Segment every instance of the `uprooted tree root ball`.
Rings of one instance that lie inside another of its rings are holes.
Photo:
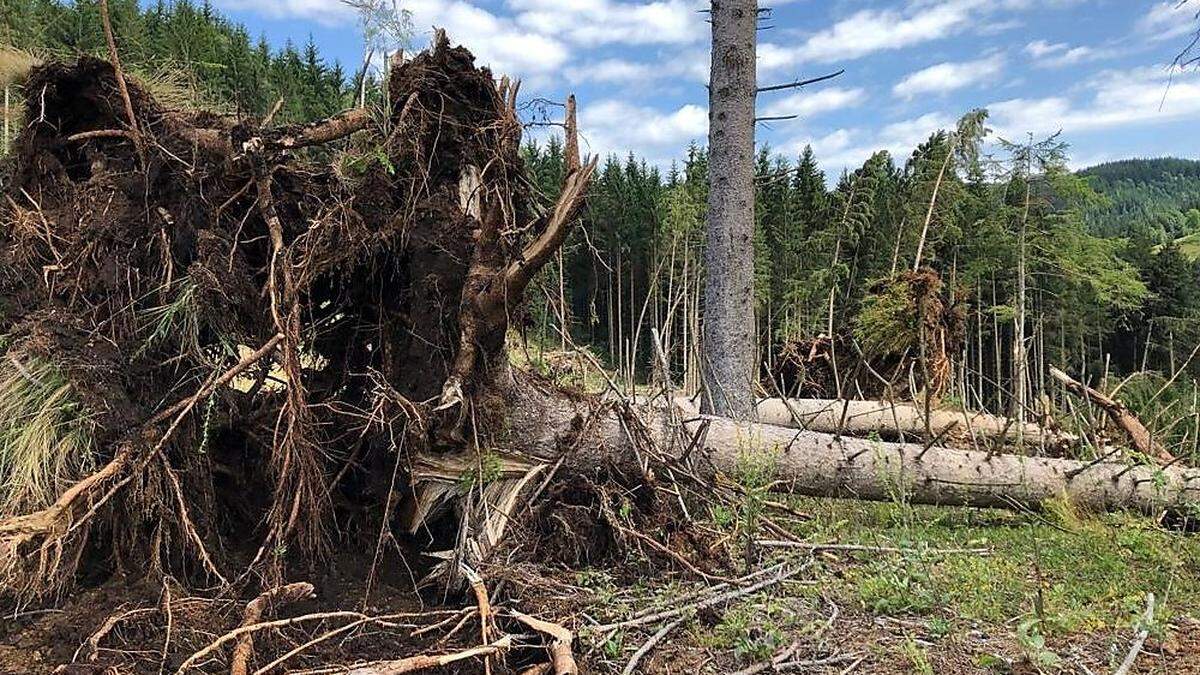
[[[431,50],[393,65],[383,104],[305,126],[280,127],[161,107],[131,80],[132,121],[119,93],[120,70],[96,58],[37,67],[25,86],[27,120],[7,176],[0,249],[0,330],[6,357],[0,368],[0,409],[24,415],[0,426],[0,577],[6,600],[20,604],[60,596],[84,578],[170,579],[142,609],[114,615],[71,661],[103,664],[95,649],[115,627],[168,640],[172,620],[186,626],[191,606],[211,625],[236,627],[244,600],[264,592],[259,605],[312,604],[313,587],[290,592],[285,582],[334,560],[360,573],[358,595],[367,603],[386,557],[389,567],[412,564],[410,583],[425,581],[456,592],[480,585],[477,568],[499,576],[525,559],[602,562],[628,541],[620,523],[678,527],[651,487],[654,472],[646,457],[595,454],[587,473],[556,461],[608,408],[508,369],[504,337],[520,314],[523,289],[560,244],[583,199],[596,163],[581,160],[574,140],[574,102],[568,106],[569,169],[558,204],[536,204],[520,158],[522,126],[514,108],[519,84],[494,77],[439,33]],[[246,672],[248,634],[208,652],[180,637],[161,656],[166,665],[215,667],[227,659]],[[439,610],[360,619],[386,631],[467,616]],[[559,426],[514,428],[553,398],[568,410]],[[523,505],[532,493],[544,499],[532,513]],[[412,552],[442,552],[431,565]]]

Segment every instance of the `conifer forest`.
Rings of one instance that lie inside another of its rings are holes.
[[[1200,673],[1200,156],[1191,138],[1200,113],[1200,3],[1158,2],[914,0],[760,4],[754,0],[428,2],[424,0],[0,0],[0,673],[356,673],[616,674],[647,673]],[[1140,18],[1117,39],[1088,46],[1025,40],[930,66],[868,96],[862,54],[914,48],[921,30],[978,41],[1033,28],[1019,13],[1044,12],[1081,31],[1135,5]],[[703,50],[701,75],[662,51],[647,72],[618,59],[553,63],[552,45],[667,44],[671,35],[637,32],[676,11]],[[783,133],[833,101],[863,101],[836,133],[793,139]],[[905,144],[864,130],[916,105],[934,105]],[[646,120],[675,77],[698,99],[671,118]],[[1026,90],[1041,79],[1056,91],[977,106],[963,89]],[[625,107],[589,99],[590,86],[631,73]],[[1120,61],[1069,88],[1058,80],[1077,67]],[[688,138],[669,129],[693,108],[705,121]],[[1003,79],[1018,58],[1042,59],[1023,77]],[[622,150],[600,113],[617,109]],[[771,69],[792,53],[801,77]],[[593,26],[558,24],[555,15],[592,17]]]

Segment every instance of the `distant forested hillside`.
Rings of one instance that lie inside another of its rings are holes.
[[[1196,234],[1195,251],[1186,251],[1192,255],[1200,254],[1200,161],[1171,158],[1156,159],[1131,159],[1102,164],[1081,171],[1080,175],[1086,178],[1095,190],[1107,197],[1107,203],[1096,205],[1086,210],[1084,217],[1091,232],[1106,237],[1124,237],[1145,239],[1156,246]],[[1189,239],[1181,242],[1186,250]]]
[[[203,106],[251,116],[263,116],[278,100],[283,103],[275,118],[281,121],[305,121],[328,116],[352,104],[356,76],[346,74],[340,65],[327,63],[311,40],[301,47],[289,42],[281,49],[272,49],[263,37],[253,37],[244,26],[223,16],[206,2],[198,3],[185,0],[140,4],[135,0],[110,0],[110,11],[122,58],[129,70],[160,99],[170,104]],[[106,55],[97,2],[62,2],[58,0],[0,0],[0,61],[12,60],[14,54],[26,58],[73,58],[79,54]],[[5,89],[18,82],[3,81]],[[5,72],[4,63],[0,63],[0,76]],[[5,52],[4,46],[19,50]]]

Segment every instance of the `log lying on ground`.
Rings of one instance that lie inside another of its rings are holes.
[[[865,400],[815,399],[791,399],[769,398],[760,401],[757,408],[759,422],[826,433],[862,436],[874,433],[890,438],[920,438],[941,437],[992,442],[995,438],[1014,442],[1019,438],[1032,445],[1042,440],[1053,445],[1072,445],[1078,440],[1074,435],[1041,427],[1034,423],[1020,424],[1008,418],[980,412],[954,410],[931,410],[926,421],[926,411],[911,403]]]
[[[1134,448],[1145,456],[1155,458],[1165,463],[1174,463],[1177,459],[1162,446],[1154,441],[1152,435],[1139,418],[1122,403],[1072,378],[1064,372],[1052,366],[1049,371],[1052,377],[1064,385],[1067,390],[1099,406],[1127,435]]]
[[[734,473],[750,456],[767,457],[773,465],[779,490],[803,495],[885,501],[903,499],[911,503],[1013,509],[1035,509],[1048,500],[1065,498],[1081,509],[1091,511],[1127,510],[1148,513],[1181,508],[1200,497],[1200,470],[1171,467],[1134,466],[1108,461],[1081,461],[957,449],[917,443],[883,442],[761,423],[737,422],[724,418],[694,415],[685,407],[673,412],[652,406],[634,408],[643,421],[646,434],[669,462],[685,459],[697,475],[706,480],[715,472]],[[565,404],[559,399],[539,401],[527,399],[513,408],[513,429],[540,429],[525,437],[530,451],[550,459],[561,453],[559,439],[578,432],[578,420],[597,413]],[[568,456],[565,464],[577,466],[597,465],[632,445],[629,421],[612,410],[590,426],[593,436],[576,442],[576,455]]]
[[[703,432],[701,447],[709,463],[721,471],[733,471],[750,450],[775,457],[776,479],[792,493],[826,497],[846,497],[878,501],[906,500],[912,503],[1003,508],[1037,508],[1048,500],[1065,498],[1079,508],[1092,511],[1129,510],[1150,513],[1181,507],[1200,496],[1200,471],[1125,465],[1111,462],[1088,462],[944,448],[929,448],[921,444],[880,442],[762,424],[741,423],[719,418],[699,418],[685,424],[691,435]]]

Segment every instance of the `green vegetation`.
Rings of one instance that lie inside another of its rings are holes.
[[[1200,605],[1200,548],[1188,539],[1163,530],[1150,521],[1132,515],[1081,516],[1064,507],[1043,515],[808,499],[797,501],[793,506],[814,516],[796,531],[808,540],[903,548],[904,554],[850,553],[825,568],[827,579],[871,613],[937,616],[957,622],[974,621],[997,624],[1037,614],[1040,596],[1041,614],[1038,630],[1050,636],[1105,629],[1123,630],[1142,607],[1148,590],[1165,599],[1164,615],[1194,613]],[[988,548],[991,554],[942,554],[939,549]]]
[[[42,359],[9,351],[0,363],[0,516],[8,516],[41,508],[52,502],[64,487],[86,473],[94,464],[92,439],[93,426],[84,415],[71,386],[59,369]]]
[[[1106,163],[1080,171],[1080,175],[1087,179],[1093,188],[1107,197],[1107,203],[1089,208],[1084,214],[1090,230],[1102,236],[1111,237],[1143,238],[1155,244],[1164,244],[1172,240],[1200,232],[1200,162],[1173,158],[1139,160],[1135,159]]]
[[[124,65],[143,82],[169,80],[184,98],[166,102],[181,105],[202,105],[250,115],[264,115],[277,101],[283,100],[276,119],[282,122],[308,121],[331,115],[352,103],[360,74],[350,78],[339,64],[329,65],[311,41],[300,47],[289,43],[280,50],[271,50],[264,37],[253,38],[245,27],[222,16],[207,2],[199,4],[190,0],[163,1],[141,4],[134,0],[111,0],[109,6]],[[5,0],[0,3],[0,43],[37,56],[74,58],[77,54],[105,55],[106,51],[97,3],[91,1],[65,2],[58,0]],[[163,88],[151,87],[158,94]]]
[[[1159,641],[1172,641],[1172,630],[1200,618],[1200,546],[1137,515],[1082,515],[1059,503],[1040,514],[909,506],[904,504],[797,498],[788,505],[811,516],[807,521],[792,521],[789,529],[807,542],[861,545],[867,550],[814,550],[812,562],[793,581],[739,599],[713,612],[690,616],[682,629],[683,641],[722,655],[723,663],[744,667],[769,657],[798,640],[804,654],[825,654],[818,645],[840,644],[842,653],[869,650],[872,664],[888,663],[898,672],[959,672],[945,665],[969,663],[988,672],[1009,672],[1020,661],[1044,672],[1054,672],[1081,637],[1112,634],[1121,645],[1138,627],[1148,591],[1159,599],[1151,634]],[[592,592],[592,607],[599,616],[620,616],[649,607],[672,607],[672,600],[694,591],[691,583],[648,581],[645,587],[621,587],[603,572],[590,572],[575,579]],[[605,657],[620,665],[644,636],[615,634],[603,648]],[[809,552],[759,548],[764,565],[784,558],[807,557]],[[836,628],[830,630],[830,616],[836,611]],[[715,519],[714,525],[727,532],[729,526]],[[962,551],[983,548],[987,554]]]

